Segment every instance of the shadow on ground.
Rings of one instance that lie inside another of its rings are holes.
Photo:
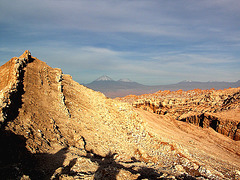
[[[24,175],[28,176],[32,179],[46,179],[46,180],[50,179],[58,167],[62,167],[62,174],[66,174],[70,173],[70,169],[76,163],[76,159],[71,160],[68,166],[64,167],[63,163],[66,157],[66,153],[69,151],[67,147],[60,150],[54,154],[42,153],[32,154],[26,147],[26,141],[25,137],[20,135],[16,135],[10,131],[0,131],[0,145],[1,143],[0,152],[0,175],[1,179],[20,179]]]
[[[99,179],[110,180],[116,180],[118,175],[121,169],[122,170],[129,171],[131,174],[138,175],[138,180],[140,179],[144,179],[146,178],[150,180],[157,179],[163,174],[156,171],[155,169],[147,167],[138,167],[134,165],[130,165],[139,162],[140,162],[133,157],[131,162],[117,162],[113,157],[117,154],[110,151],[106,156],[101,156],[97,154],[93,153],[93,151],[87,151],[87,155],[81,157],[88,158],[92,162],[97,163],[99,167],[98,168],[95,172],[88,172],[87,176],[89,174],[93,175],[95,180],[101,180]],[[122,165],[124,164],[128,166],[126,166]],[[84,173],[86,172],[82,172],[80,173]]]
[[[0,179],[21,179],[24,175],[29,178],[33,180],[47,180],[51,179],[56,180],[60,179],[60,176],[64,175],[68,176],[77,177],[81,174],[88,176],[94,177],[95,180],[116,180],[121,170],[130,172],[132,175],[136,175],[137,180],[144,179],[152,180],[159,179],[170,179],[168,178],[162,178],[163,172],[157,170],[153,168],[148,167],[139,165],[140,161],[136,160],[133,156],[130,161],[126,162],[118,161],[114,158],[116,153],[109,152],[106,156],[101,156],[97,154],[92,151],[85,151],[87,152],[85,156],[80,156],[81,158],[85,158],[89,159],[92,163],[98,164],[97,170],[92,172],[91,171],[85,172],[78,172],[82,170],[80,168],[77,173],[70,169],[77,163],[77,158],[72,159],[65,167],[63,164],[66,158],[66,154],[68,153],[69,147],[63,148],[54,154],[42,153],[32,154],[26,147],[26,141],[25,136],[17,135],[10,131],[0,130]],[[186,175],[175,177],[175,178],[180,180],[185,179],[194,179],[196,178]]]

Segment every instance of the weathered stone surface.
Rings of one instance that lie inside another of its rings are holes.
[[[239,140],[240,106],[240,88],[232,88],[224,90],[202,90],[198,89],[185,92],[181,90],[175,92],[165,91],[160,91],[153,94],[150,94],[138,96],[128,96],[123,98],[119,98],[120,100],[130,102],[134,107],[143,109],[157,114],[170,116],[177,120],[178,120],[194,124],[201,127],[206,128],[211,127],[216,131],[229,137],[235,140]]]

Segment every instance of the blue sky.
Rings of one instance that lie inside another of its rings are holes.
[[[143,84],[154,85],[175,83],[184,80],[207,81],[236,81],[240,79],[240,1],[236,0],[125,0],[118,1],[112,0],[15,0],[0,0],[0,66],[15,56],[20,56],[26,49],[30,50],[33,56],[45,62],[50,66],[61,68],[65,74],[69,74],[80,83],[88,83],[103,75],[107,75],[116,80],[124,77]]]

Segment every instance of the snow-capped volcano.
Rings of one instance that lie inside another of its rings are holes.
[[[175,91],[181,89],[185,91],[190,90],[197,89],[223,89],[231,87],[239,87],[240,85],[240,80],[236,82],[203,82],[187,80],[179,82],[175,84],[163,85],[157,85],[151,86],[140,84],[131,80],[126,78],[122,79],[120,79],[116,81],[109,77],[105,75],[100,77],[92,82],[87,84],[85,84],[85,86],[92,89],[96,91],[99,91],[103,93],[107,96],[113,98],[126,96],[130,94],[140,95],[141,94],[146,94],[156,92],[160,90],[166,90]]]
[[[96,81],[115,81],[109,77],[105,75],[102,76],[95,80]]]

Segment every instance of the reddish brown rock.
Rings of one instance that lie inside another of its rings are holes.
[[[123,101],[132,103],[133,106],[137,108],[141,108],[145,110],[151,111],[158,114],[170,116],[177,120],[183,121],[194,124],[201,127],[206,128],[211,127],[216,131],[229,137],[235,140],[239,138],[238,132],[240,120],[240,88],[230,88],[225,90],[203,90],[197,89],[185,92],[181,90],[173,92],[169,91],[159,91],[153,94],[144,95],[138,96],[129,96],[119,99]]]

